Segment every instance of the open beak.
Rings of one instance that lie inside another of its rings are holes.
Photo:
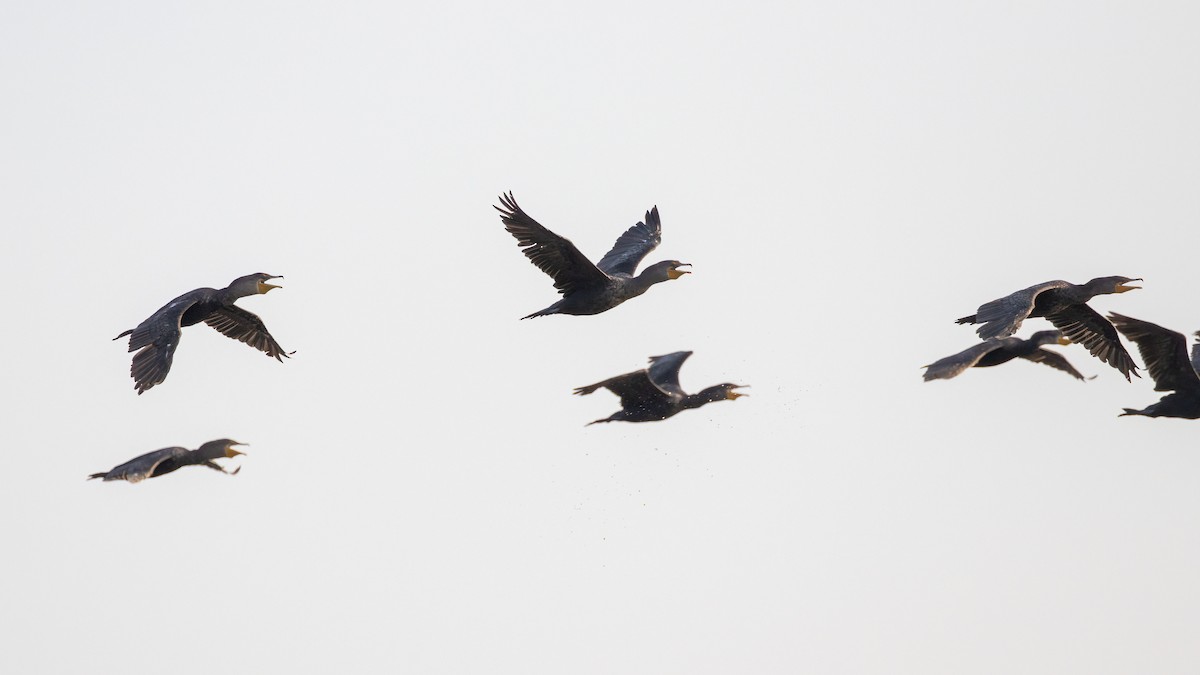
[[[281,288],[281,286],[265,283],[265,281],[260,281],[258,285],[258,290],[260,294],[266,293],[270,290],[277,288]],[[268,279],[273,279],[277,278],[282,279],[282,276],[269,276]]]
[[[746,397],[750,394],[737,392],[732,390],[735,388],[749,387],[749,385],[734,385],[736,386],[730,389],[727,394],[727,400],[735,400],[740,397]]]
[[[231,458],[238,455],[245,455],[246,453],[236,450],[231,446],[236,445],[248,445],[243,443],[233,443],[228,447],[226,449],[226,456]]]
[[[1121,293],[1133,290],[1137,290],[1142,288],[1139,286],[1132,286],[1122,283],[1118,284],[1115,290],[1116,293]],[[1140,278],[1135,279],[1131,279],[1130,281],[1144,281]]]
[[[690,267],[692,264],[683,263],[682,263],[669,271],[668,275],[671,280],[680,278],[683,274],[689,274],[692,272],[689,270],[682,270],[678,267],[686,266]]]

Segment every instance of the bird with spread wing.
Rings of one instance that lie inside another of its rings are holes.
[[[1117,331],[1110,322],[1086,304],[1095,295],[1121,293],[1141,288],[1127,283],[1142,280],[1118,276],[1094,278],[1085,284],[1079,285],[1060,280],[1044,282],[981,305],[976,314],[960,318],[955,322],[961,324],[983,324],[976,331],[982,339],[1009,336],[1016,332],[1027,317],[1045,317],[1072,342],[1082,344],[1094,356],[1118,370],[1130,381],[1130,373],[1140,376],[1132,359],[1121,343]]]
[[[1157,402],[1141,410],[1125,408],[1121,416],[1136,415],[1152,417],[1173,417],[1189,419],[1200,419],[1200,341],[1193,345],[1189,359],[1186,337],[1182,334],[1151,323],[1110,312],[1109,317],[1117,329],[1136,344],[1148,371],[1155,384],[1155,391],[1171,391]],[[1200,331],[1195,335],[1200,339]]]
[[[733,400],[748,395],[734,390],[749,386],[725,383],[708,387],[694,394],[686,394],[679,383],[679,371],[685,360],[691,355],[692,351],[681,351],[665,355],[652,357],[648,368],[618,376],[590,385],[575,389],[575,395],[588,395],[600,388],[606,388],[620,397],[621,409],[607,418],[596,420],[588,424],[618,421],[635,422],[661,421],[687,409],[694,409],[713,402],[724,400]]]
[[[961,352],[944,358],[925,366],[924,380],[950,379],[973,367],[990,367],[1006,363],[1016,358],[1022,358],[1032,362],[1043,364],[1067,373],[1080,380],[1086,379],[1060,354],[1041,347],[1055,343],[1066,345],[1070,343],[1058,330],[1036,332],[1028,339],[1012,337],[990,338]]]
[[[531,262],[554,280],[555,287],[563,297],[557,302],[521,319],[558,314],[588,315],[601,313],[645,292],[654,284],[679,278],[691,272],[678,268],[691,265],[674,260],[662,261],[650,266],[634,277],[637,266],[661,242],[661,222],[656,206],[646,213],[645,220],[634,225],[618,238],[612,249],[597,263],[593,263],[568,240],[547,229],[523,211],[510,193],[499,196],[501,206],[495,206],[507,231],[514,236]]]
[[[120,334],[114,340],[129,336],[128,352],[137,352],[132,359],[131,374],[139,395],[165,380],[170,369],[184,327],[204,322],[224,335],[249,345],[282,362],[282,358],[291,356],[274,339],[258,316],[233,304],[240,298],[266,293],[280,287],[265,282],[282,277],[261,273],[257,273],[237,278],[224,289],[199,288],[177,297],[134,328]]]
[[[191,450],[181,447],[172,447],[164,448],[139,456],[108,471],[91,474],[88,479],[102,479],[106,481],[124,480],[133,483],[170,473],[182,467],[195,465],[204,466],[231,475],[236,475],[241,467],[229,471],[212,461],[223,457],[231,457],[246,454],[232,447],[246,444],[228,439],[220,439],[205,443],[199,449]]]

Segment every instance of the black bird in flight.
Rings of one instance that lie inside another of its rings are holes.
[[[1015,333],[1026,317],[1045,317],[1071,341],[1085,346],[1093,356],[1117,369],[1130,381],[1130,374],[1138,375],[1136,366],[1120,341],[1118,333],[1110,322],[1086,304],[1094,295],[1120,293],[1141,288],[1127,283],[1142,280],[1119,276],[1094,278],[1085,284],[1079,285],[1060,280],[1044,282],[981,305],[976,314],[957,319],[958,324],[984,324],[976,330],[980,338],[1006,337]]]
[[[961,352],[944,358],[925,366],[924,380],[950,379],[973,367],[991,367],[1019,358],[1046,365],[1067,373],[1080,380],[1086,379],[1061,354],[1041,348],[1045,345],[1057,343],[1065,345],[1071,343],[1056,330],[1036,332],[1028,339],[1012,337],[990,338]]]
[[[1190,419],[1200,419],[1200,341],[1193,345],[1189,360],[1186,337],[1182,334],[1154,324],[1111,312],[1109,317],[1118,330],[1135,343],[1155,384],[1155,391],[1171,391],[1157,402],[1141,410],[1125,408],[1121,416],[1137,415],[1152,417],[1172,417]],[[1200,339],[1200,331],[1195,335]]]
[[[633,277],[638,264],[661,242],[661,222],[656,206],[646,213],[645,220],[634,225],[618,238],[614,247],[595,265],[568,240],[552,232],[527,215],[517,204],[510,192],[499,197],[502,206],[496,206],[507,231],[515,237],[530,261],[554,280],[554,285],[564,297],[559,301],[521,319],[556,314],[588,315],[601,313],[645,292],[654,284],[678,278],[691,272],[678,268],[691,265],[674,260],[657,262]]]
[[[223,457],[232,457],[246,454],[231,447],[245,444],[229,439],[220,439],[205,443],[199,449],[191,450],[181,447],[172,447],[164,448],[139,456],[108,471],[91,474],[88,480],[100,478],[106,481],[125,480],[132,483],[167,474],[185,466],[200,465],[234,476],[240,471],[240,467],[230,472],[218,465],[213,460]]]
[[[708,387],[695,394],[686,394],[679,384],[679,371],[684,361],[691,355],[692,351],[680,351],[661,356],[650,357],[650,366],[645,369],[621,375],[590,385],[574,389],[575,395],[588,395],[600,388],[606,388],[620,397],[621,409],[607,418],[596,420],[588,424],[618,421],[635,422],[646,422],[663,420],[684,410],[697,408],[710,403],[723,400],[733,400],[746,395],[733,390],[748,386],[725,383]]]
[[[274,339],[258,316],[235,305],[236,299],[264,293],[279,287],[265,282],[281,277],[258,272],[236,279],[224,289],[199,288],[177,297],[134,328],[121,333],[114,340],[129,336],[129,352],[137,352],[132,359],[131,374],[139,395],[166,379],[184,327],[203,322],[230,338],[243,342],[282,362],[282,358],[291,356]]]

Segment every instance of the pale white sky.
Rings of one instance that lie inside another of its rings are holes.
[[[1194,673],[1200,658],[1200,492],[1196,421],[1116,418],[1160,396],[1071,346],[1064,352],[1091,383],[1022,362],[925,385],[920,366],[974,344],[974,332],[952,322],[990,299],[1050,278],[1145,277],[1145,289],[1092,303],[1190,334],[1200,328],[1195,276],[1200,200],[1200,9],[1191,3],[682,3],[638,1],[582,7],[555,3],[9,3],[0,9],[0,220],[5,224],[0,279],[9,295],[2,404],[9,438],[0,520],[7,543],[0,581],[3,672],[252,673],[270,672],[559,673]],[[647,258],[689,261],[695,272],[601,316],[516,320],[556,299],[550,280],[526,261],[490,206],[509,189],[529,213],[596,259],[653,204],[662,212],[664,244]],[[283,290],[243,301],[296,357],[281,365],[200,325],[186,330],[168,381],[136,397],[123,344],[109,341],[179,293],[258,271],[284,275]],[[752,397],[684,413],[660,424],[582,426],[617,409],[614,395],[570,396],[572,388],[643,366],[648,355],[694,349],[681,377],[689,392],[726,380],[752,384]],[[226,437],[251,444],[236,478],[194,468],[134,486],[83,480],[145,451]]]

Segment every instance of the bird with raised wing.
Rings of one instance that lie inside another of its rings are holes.
[[[1032,362],[1043,364],[1067,373],[1080,380],[1086,380],[1066,359],[1063,355],[1043,348],[1043,346],[1055,343],[1065,345],[1070,343],[1058,330],[1035,332],[1028,340],[1014,337],[990,338],[959,353],[944,358],[925,366],[924,380],[950,379],[973,367],[989,367],[1006,363],[1016,358],[1022,358]]]
[[[1136,366],[1120,341],[1118,333],[1109,321],[1085,304],[1096,295],[1120,293],[1141,288],[1127,283],[1142,280],[1120,276],[1095,278],[1085,284],[1079,285],[1060,280],[1044,282],[981,305],[976,314],[960,318],[956,322],[960,324],[983,324],[976,331],[982,339],[1010,336],[1018,330],[1024,319],[1031,317],[1043,317],[1061,331],[1068,340],[1084,345],[1093,356],[1117,369],[1130,381],[1130,374],[1138,375]]]
[[[212,461],[224,457],[232,457],[246,454],[231,447],[244,444],[227,438],[206,442],[196,450],[191,450],[181,447],[172,447],[164,448],[139,456],[108,471],[91,474],[87,480],[100,478],[106,481],[124,480],[133,483],[170,473],[185,466],[204,466],[231,475],[236,475],[240,468],[229,471]]]
[[[674,260],[661,261],[650,266],[634,277],[637,266],[661,241],[661,220],[656,206],[646,213],[645,220],[634,225],[618,238],[612,249],[595,265],[569,241],[544,227],[523,211],[510,193],[500,195],[501,206],[495,206],[507,231],[514,236],[531,262],[554,280],[555,287],[563,297],[557,302],[522,319],[555,314],[589,315],[601,313],[645,292],[654,284],[676,279],[691,272],[678,268],[691,265]]]
[[[274,339],[258,316],[233,304],[240,298],[266,293],[280,287],[266,282],[271,279],[283,278],[261,272],[237,278],[224,289],[199,288],[179,296],[161,308],[137,326],[118,335],[114,340],[129,336],[128,352],[137,352],[132,358],[131,373],[138,395],[165,381],[184,327],[204,322],[224,335],[249,345],[282,362],[282,358],[291,356]]]
[[[749,386],[725,383],[708,387],[694,394],[685,394],[679,382],[679,371],[685,360],[691,355],[692,351],[681,351],[661,356],[650,357],[650,366],[645,369],[621,375],[590,385],[574,389],[575,395],[588,395],[600,388],[605,388],[619,396],[622,409],[607,418],[595,420],[589,424],[618,421],[635,422],[646,422],[663,420],[685,410],[697,408],[710,403],[723,400],[732,400],[749,395],[734,390]]]
[[[1110,312],[1109,318],[1118,330],[1135,343],[1145,363],[1146,369],[1155,383],[1155,391],[1171,391],[1157,402],[1141,410],[1126,408],[1120,416],[1171,417],[1200,420],[1200,341],[1193,344],[1189,360],[1186,337],[1182,334],[1155,324]],[[1200,339],[1200,331],[1194,335]]]

